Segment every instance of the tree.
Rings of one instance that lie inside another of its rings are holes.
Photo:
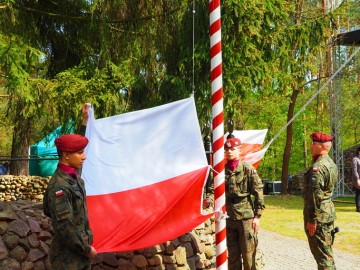
[[[36,135],[44,135],[58,125],[67,123],[70,118],[78,118],[80,105],[85,100],[93,104],[99,117],[105,116],[130,110],[145,108],[149,106],[158,105],[160,101],[158,91],[164,75],[165,68],[158,59],[162,54],[162,44],[166,44],[168,32],[157,31],[161,25],[168,26],[173,18],[186,7],[181,0],[176,4],[172,1],[156,1],[144,3],[117,1],[109,3],[96,2],[92,4],[87,1],[36,1],[18,2],[8,1],[1,15],[5,21],[11,21],[11,25],[0,24],[3,40],[1,47],[1,53],[3,68],[7,82],[5,87],[10,97],[8,116],[14,123],[12,151],[12,157],[24,156],[35,135],[32,130],[36,127],[42,129]],[[12,174],[27,173],[27,163],[13,162],[10,169]],[[11,41],[12,37],[19,41],[20,46]]]
[[[201,126],[208,124],[211,118],[211,108],[208,1],[168,1],[83,1],[9,1],[2,3],[0,26],[0,71],[3,76],[1,92],[9,98],[2,106],[7,106],[6,122],[15,124],[13,130],[12,157],[25,155],[29,146],[60,125],[64,125],[72,118],[76,124],[80,116],[79,108],[83,102],[93,103],[97,118],[146,108],[174,101],[194,94]],[[314,1],[297,1],[296,5],[283,0],[249,1],[229,0],[222,3],[223,70],[224,86],[225,121],[233,119],[236,129],[269,128],[269,136],[274,134],[294,115],[300,104],[315,92],[317,83],[307,83],[324,77],[320,70],[324,60],[320,53],[330,32],[332,17],[331,13],[324,15]],[[304,164],[304,131],[308,122],[297,120],[271,147],[260,170],[275,179],[282,174],[284,189],[289,171],[303,170]],[[313,115],[326,114],[327,97],[320,97],[317,104],[324,104],[324,109],[310,107],[304,111],[308,121],[314,121]],[[18,163],[20,168],[13,168],[12,172],[25,173],[26,163]],[[326,117],[317,122],[326,127]]]
[[[27,156],[30,141],[31,127],[31,123],[35,118],[36,113],[41,110],[41,102],[37,103],[41,98],[48,98],[48,96],[33,95],[33,90],[38,90],[42,82],[36,76],[40,74],[42,66],[39,60],[41,53],[28,46],[15,36],[10,38],[4,36],[0,36],[0,61],[2,65],[1,69],[4,73],[6,77],[5,87],[9,96],[7,115],[11,115],[11,117],[14,128],[12,142],[12,156],[23,157]],[[14,174],[27,174],[27,167],[23,165],[24,161],[10,163],[10,171]]]

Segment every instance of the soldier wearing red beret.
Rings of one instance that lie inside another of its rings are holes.
[[[241,141],[237,138],[231,137],[224,143],[226,164],[225,167],[225,183],[226,209],[228,217],[226,221],[228,256],[228,264],[229,270],[237,270],[241,269],[248,270],[257,269],[256,262],[256,256],[258,240],[257,234],[259,227],[262,211],[265,207],[263,196],[263,184],[255,168],[247,163],[240,161],[241,147]]]
[[[331,232],[334,227],[334,222],[336,215],[334,205],[331,199],[338,177],[338,173],[337,166],[328,154],[331,148],[334,138],[330,135],[319,132],[315,132],[310,135],[312,142],[311,148],[314,164],[305,174],[303,195],[304,201],[304,227],[308,240],[311,251],[317,263],[319,269],[334,270],[335,266],[332,248],[332,237]]]
[[[310,137],[311,138],[313,142],[320,142],[322,143],[329,142],[333,141],[333,137],[330,135],[323,133],[319,132],[315,132],[311,134]]]
[[[53,269],[67,269],[88,270],[91,266],[91,258],[97,255],[96,251],[91,245],[93,241],[93,235],[89,226],[88,217],[85,199],[86,197],[84,182],[80,175],[81,169],[86,157],[84,150],[88,143],[88,139],[84,136],[88,117],[89,104],[85,104],[82,109],[83,116],[82,123],[80,130],[81,135],[77,134],[68,134],[60,136],[55,141],[59,157],[59,161],[58,166],[51,179],[45,192],[43,203],[44,205],[44,213],[51,218],[52,223],[55,233],[53,237],[50,249],[50,261]]]

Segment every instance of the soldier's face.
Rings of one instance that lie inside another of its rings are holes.
[[[82,167],[83,163],[86,159],[86,156],[84,150],[82,150],[75,152],[71,152],[65,153],[67,165],[73,168],[78,169]]]
[[[313,155],[317,155],[321,154],[321,152],[323,148],[323,144],[320,142],[312,142],[311,146],[311,150]]]
[[[240,159],[241,150],[241,146],[238,146],[236,147],[225,148],[224,151],[224,155],[227,160],[235,160]]]

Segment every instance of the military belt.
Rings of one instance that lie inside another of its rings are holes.
[[[229,204],[235,204],[239,203],[244,200],[247,199],[248,196],[244,196],[246,197],[238,197],[230,198],[226,198],[226,203]]]

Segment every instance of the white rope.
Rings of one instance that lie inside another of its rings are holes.
[[[281,128],[279,132],[272,138],[264,148],[269,147],[276,138],[289,126],[308,105],[312,102],[315,98],[333,79],[348,63],[358,52],[359,52],[360,48],[359,46],[350,56],[336,71],[324,84],[305,104],[303,106],[289,121],[285,126]]]
[[[219,171],[218,173],[211,165],[210,169],[217,174],[220,175]],[[223,178],[218,178],[221,180],[222,180],[226,177],[221,177]]]

